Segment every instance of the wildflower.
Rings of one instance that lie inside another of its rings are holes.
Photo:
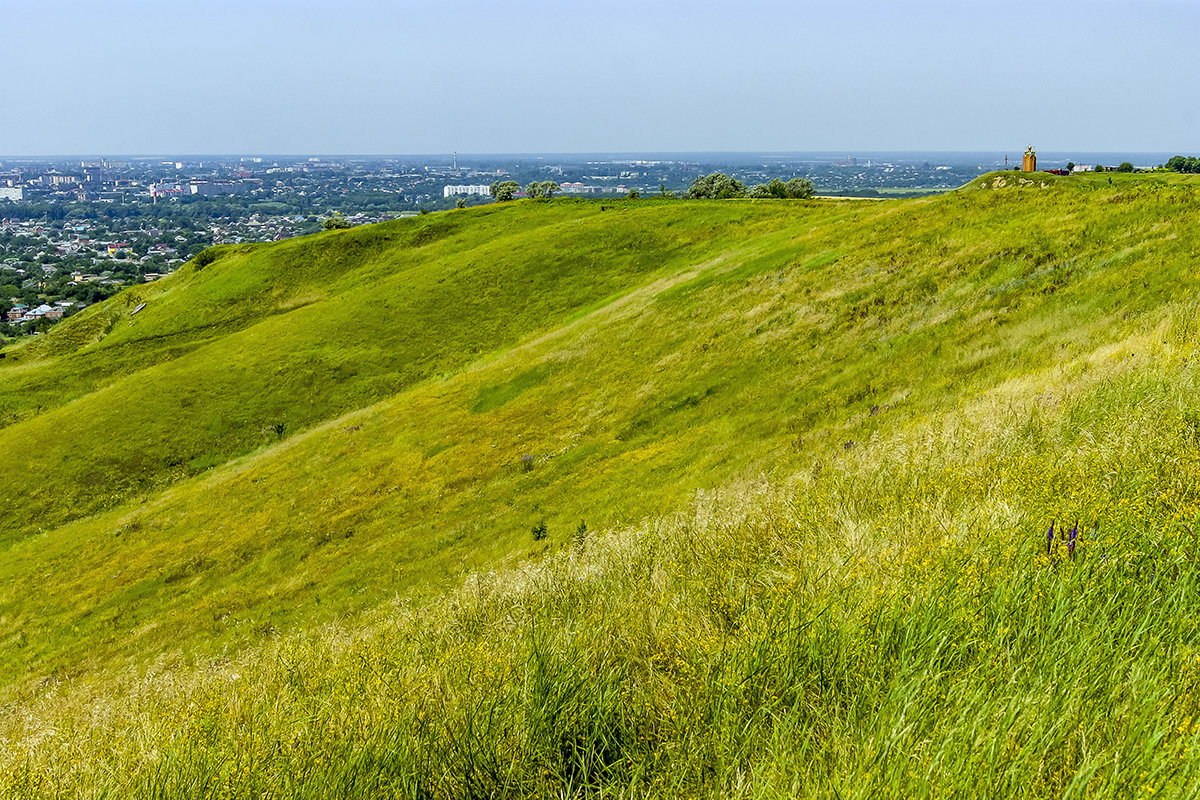
[[[1068,555],[1073,559],[1075,555],[1075,548],[1078,531],[1078,519],[1070,531],[1068,537]]]
[[[1054,537],[1054,532],[1055,524],[1053,521],[1047,533],[1047,553],[1049,556],[1052,552]]]

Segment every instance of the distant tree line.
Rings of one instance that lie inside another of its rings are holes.
[[[1200,173],[1200,157],[1185,157],[1180,155],[1176,155],[1167,161],[1165,165],[1167,169],[1177,172],[1184,173]]]
[[[741,182],[723,173],[715,172],[709,175],[698,178],[692,183],[684,197],[695,199],[725,199],[750,197],[757,199],[777,198],[782,199],[805,199],[813,197],[815,190],[812,182],[804,178],[795,177],[785,182],[777,178],[772,180],[767,184],[759,184],[748,191]]]
[[[94,201],[74,201],[66,203],[35,198],[10,205],[0,204],[4,210],[0,215],[35,221],[54,222],[68,220],[167,220],[181,226],[200,224],[212,219],[237,219],[252,213],[275,215],[311,213],[311,198],[301,196],[272,200],[243,196],[222,197],[184,196],[167,203],[110,203]],[[365,208],[383,205],[376,195],[359,192],[351,194],[341,205],[352,203]],[[395,194],[385,196],[394,203]]]
[[[523,190],[528,198],[552,198],[555,193],[561,191],[560,185],[554,181],[530,181]],[[512,200],[517,193],[521,191],[521,187],[515,180],[492,182],[489,188],[490,194],[498,201],[505,201]]]
[[[748,190],[742,182],[724,173],[716,172],[694,180],[684,197],[691,199],[771,198],[788,199],[805,199],[813,197],[815,191],[812,182],[804,178],[796,177],[786,181],[776,178],[765,184],[760,184]],[[551,198],[562,189],[555,181],[532,181],[525,186],[524,193],[531,198]],[[506,180],[492,183],[489,188],[491,196],[500,202],[512,200],[522,189],[516,181]],[[639,193],[635,188],[628,193],[628,199],[639,199]],[[665,185],[660,187],[660,194],[664,197],[673,196],[665,190]]]

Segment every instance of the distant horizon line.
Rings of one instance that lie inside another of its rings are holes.
[[[133,160],[171,159],[272,158],[332,158],[381,159],[415,158],[517,158],[579,157],[586,156],[625,157],[631,156],[738,157],[794,157],[801,156],[834,157],[882,155],[899,156],[948,155],[969,156],[994,155],[998,157],[1024,152],[1024,147],[1012,150],[988,149],[927,150],[885,149],[858,150],[846,148],[818,150],[686,150],[677,151],[655,150],[480,152],[453,151],[418,153],[369,153],[304,151],[300,152],[267,152],[239,151],[219,153],[181,152],[90,152],[43,154],[0,154],[0,160],[128,159]],[[1182,150],[1047,150],[1037,151],[1046,155],[1103,155],[1156,156],[1189,152]]]

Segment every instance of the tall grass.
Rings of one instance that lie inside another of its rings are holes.
[[[926,421],[819,461],[781,481],[746,481],[695,495],[686,511],[631,527],[588,533],[538,563],[515,563],[471,575],[441,600],[418,606],[396,601],[363,624],[288,635],[251,651],[190,669],[175,665],[45,685],[10,708],[3,719],[3,791],[15,797],[783,797],[1115,797],[1192,795],[1200,784],[1200,579],[1195,566],[1200,429],[1194,410],[1196,367],[1170,355],[1196,346],[1185,317],[1158,330],[1161,358],[1149,369],[1114,368],[1006,385]],[[1046,528],[1077,521],[1081,531],[1073,557],[1060,536],[1047,549]]]
[[[139,290],[150,302],[132,324],[117,299],[4,359],[0,442],[27,457],[5,472],[7,536],[0,577],[0,795],[23,797],[933,796],[1108,797],[1196,795],[1197,545],[1200,456],[1193,222],[1200,197],[1187,181],[1043,181],[999,187],[993,175],[958,193],[918,202],[759,204],[523,204],[232,252],[202,270]],[[353,304],[374,296],[407,313],[361,325]],[[463,319],[433,318],[464,294],[475,299]],[[196,402],[195,386],[221,391],[222,403]]]

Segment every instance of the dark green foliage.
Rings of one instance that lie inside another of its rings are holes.
[[[1174,172],[1187,173],[1200,173],[1200,157],[1185,157],[1177,154],[1166,162],[1166,168]]]
[[[555,192],[560,191],[560,187],[558,183],[554,181],[532,181],[525,186],[525,192],[528,197],[536,199],[541,198],[547,199],[552,198]]]
[[[199,271],[219,258],[220,252],[219,248],[211,247],[200,252],[193,258],[191,262],[195,270]]]
[[[752,190],[750,196],[757,199],[773,198],[784,199],[807,199],[814,196],[815,190],[811,181],[803,178],[795,177],[785,183],[777,178],[772,180],[767,184],[760,184]]]
[[[1134,172],[1134,167],[1131,162],[1125,161],[1118,166],[1115,171],[1121,173],[1130,173]]]
[[[490,193],[498,201],[507,201],[512,200],[515,194],[520,191],[520,187],[517,182],[510,180],[493,182],[490,187]]]
[[[686,197],[694,199],[728,199],[746,197],[746,191],[744,185],[739,181],[723,173],[715,172],[697,179],[689,187]]]
[[[531,528],[531,532],[532,536],[535,541],[542,541],[548,536],[548,530],[546,520],[543,518]]]
[[[339,215],[335,215],[325,220],[323,227],[325,230],[346,229],[352,227],[351,223],[343,217]]]

